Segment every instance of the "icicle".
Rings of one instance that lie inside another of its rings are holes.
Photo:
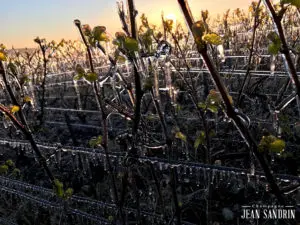
[[[96,156],[96,152],[94,148],[92,151],[91,160],[91,162],[95,165],[97,165],[98,164]]]
[[[219,56],[222,63],[226,62],[225,61],[225,56],[224,49],[223,45],[219,45],[218,44],[217,49],[219,53]]]
[[[214,182],[216,171],[215,169],[212,170],[211,179],[211,183],[213,186]]]
[[[208,179],[207,172],[208,174],[210,169],[202,168],[201,168],[203,176],[203,180],[204,184],[208,184]]]
[[[165,65],[165,70],[166,70],[165,74],[165,78],[166,88],[169,92],[169,96],[171,97],[172,101],[173,104],[174,102],[175,98],[174,100],[173,88],[172,84],[171,71],[171,66],[169,62],[168,61]]]
[[[187,174],[187,167],[185,166],[183,166],[183,175],[186,176]]]
[[[34,159],[37,164],[39,161],[37,156],[35,152],[34,153],[32,149],[32,154],[34,155]]]
[[[153,188],[149,187],[149,192],[148,193],[149,197],[152,197],[153,193],[152,189]]]
[[[117,90],[116,79],[117,81],[117,72],[116,74],[117,67],[114,67],[113,72],[113,77],[109,80],[111,80],[111,85],[113,90],[114,98],[115,99],[119,99],[120,102],[119,95],[119,90]]]
[[[181,165],[178,165],[177,168],[178,179],[179,183],[182,179],[181,180],[182,174],[181,170],[182,171]]]
[[[82,163],[83,171],[85,175],[88,173],[88,165],[89,167],[88,162],[87,155],[83,154],[81,156]]]
[[[79,168],[79,161],[78,154],[74,154],[74,160],[75,170],[77,170],[78,172]]]
[[[181,174],[181,165],[178,165],[176,166],[177,172],[178,175]]]
[[[127,59],[125,63],[127,71],[127,76],[131,75],[130,74],[130,71],[128,63],[128,61]]]
[[[90,180],[92,177],[92,172],[90,166],[90,161],[88,157],[85,157],[85,163],[87,171],[87,175],[88,173]]]
[[[103,164],[105,161],[105,157],[103,153],[98,153],[100,154],[97,154],[99,162],[101,163],[99,164]]]
[[[196,176],[196,184],[198,188],[200,186],[201,178],[201,169],[196,168],[196,172],[195,170]]]
[[[59,169],[61,166],[61,153],[62,155],[61,149],[57,149],[55,153],[55,154],[56,164],[57,162]]]
[[[220,182],[221,172],[220,171],[216,171],[215,178],[216,189],[217,188],[219,188]]]
[[[250,165],[251,163],[250,168],[250,174],[253,175],[255,174],[255,166],[254,162],[255,160],[252,152],[249,154],[251,154],[250,157]]]
[[[297,94],[296,99],[297,105],[299,116],[300,118],[300,100],[298,95]]]
[[[189,179],[190,175],[190,168],[188,167],[183,167],[185,168],[184,171],[184,181],[185,183],[189,183],[190,181],[190,177]]]
[[[10,124],[7,119],[3,116],[3,125],[6,130],[10,125]]]
[[[161,171],[163,170],[163,163],[162,162],[158,162],[160,172]]]
[[[105,159],[103,162],[104,171],[107,171],[107,163]]]
[[[276,56],[274,55],[272,55],[271,58],[270,73],[271,76],[274,76],[275,72],[276,64],[275,65],[276,60]],[[275,83],[277,81],[277,77],[279,76],[275,76]]]
[[[32,82],[32,79],[29,79],[28,83],[30,90],[31,100],[31,104],[34,112],[35,111],[37,110],[36,104],[38,103],[36,103],[35,90],[34,86]]]
[[[155,98],[159,100],[160,99],[159,86],[159,73],[157,67],[158,69],[158,62],[159,61],[155,60],[155,68],[153,72],[154,72],[154,90]]]
[[[260,179],[259,175],[256,175],[255,185],[256,193],[257,195],[259,192],[259,183]]]
[[[78,86],[77,80],[75,80],[73,79],[74,86],[77,97],[78,107],[79,110],[82,110],[82,105],[81,101],[80,92]]]
[[[274,129],[275,130],[277,131],[278,129],[278,113],[273,111],[272,114],[273,112],[273,122],[272,120]]]
[[[219,171],[219,180],[220,184],[223,184],[224,180],[226,180],[226,175],[225,171],[221,171],[220,173]]]
[[[271,191],[270,190],[270,189],[268,182],[265,186],[266,193],[267,192]]]
[[[189,170],[190,177],[193,177],[193,173],[195,169],[194,167],[191,167]]]

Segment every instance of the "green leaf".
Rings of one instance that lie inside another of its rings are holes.
[[[64,194],[64,199],[68,199],[72,197],[73,193],[73,189],[71,188],[67,188],[67,189]]]
[[[163,34],[160,32],[159,31],[156,35],[156,39],[158,39],[158,40],[163,37]]]
[[[2,51],[6,49],[6,46],[1,43],[0,46],[0,50],[2,50]]]
[[[140,18],[143,26],[146,27],[148,27],[149,26],[148,21],[148,20],[145,14],[143,13]]]
[[[281,41],[278,35],[274,32],[270,32],[267,36],[270,41],[272,42],[268,47],[269,54],[270,53],[274,55],[278,54],[279,50],[280,52],[281,45]]]
[[[88,39],[88,41],[90,45],[95,47],[96,43],[96,39],[92,36],[89,36]]]
[[[300,0],[281,0],[281,3],[284,4],[290,4],[297,7],[298,8],[300,8]]]
[[[217,105],[209,104],[207,107],[207,109],[213,113],[217,113],[218,111],[218,106]]]
[[[199,103],[197,104],[198,108],[205,110],[206,110],[206,106],[207,107],[205,103]]]
[[[102,26],[96,26],[95,28],[94,26],[93,32],[93,36],[95,40],[101,41],[105,41],[105,38],[106,34],[105,36],[106,27]]]
[[[202,40],[206,42],[207,43],[214,45],[218,45],[222,44],[222,39],[218,34],[212,33],[210,34],[205,34],[202,38]]]
[[[152,88],[154,84],[153,83],[153,79],[151,77],[147,77],[144,82],[143,88],[145,91],[149,91],[153,89]]]
[[[292,158],[293,156],[293,154],[289,152],[283,152],[282,155],[281,153],[279,157],[284,159],[288,158]]]
[[[177,114],[180,110],[182,110],[182,106],[179,104],[175,104],[175,110]]]
[[[92,31],[90,26],[88,24],[84,24],[83,26],[82,24],[82,30],[84,34],[84,35],[89,36],[90,36]]]
[[[14,162],[10,159],[6,161],[5,164],[6,165],[10,167],[14,167],[15,166]]]
[[[216,132],[213,130],[212,129],[209,133],[209,136],[212,137],[216,136]]]
[[[282,153],[280,152],[284,151],[285,145],[286,145],[284,141],[280,139],[278,139],[276,140],[270,144],[269,151],[276,153]]]
[[[208,10],[203,11],[202,9],[201,14],[201,15],[204,21],[206,21],[208,17],[209,13]]]
[[[273,31],[271,32],[269,32],[267,36],[268,39],[272,42],[276,43],[280,43],[280,39],[277,33]]]
[[[89,146],[92,148],[97,147],[99,145],[101,145],[102,141],[102,136],[101,135],[97,137],[93,137],[89,142]]]
[[[121,32],[117,32],[116,31],[115,36],[118,41],[125,41],[126,35],[125,33]]]
[[[108,218],[108,221],[112,222],[114,219],[114,218],[111,214]]]
[[[79,64],[77,64],[75,68],[75,72],[80,76],[83,77],[85,73],[85,71],[83,67]]]
[[[17,66],[13,63],[11,62],[7,65],[7,69],[14,75],[17,75],[18,74],[17,70]]]
[[[270,136],[263,136],[259,144],[258,149],[261,152],[266,152],[281,153],[283,152],[286,144],[285,143],[283,140],[279,139],[272,135],[268,135]]]
[[[1,165],[0,168],[0,174],[7,174],[8,170],[8,166],[6,165]]]
[[[151,114],[147,115],[146,119],[150,121],[152,121],[156,119],[155,115],[154,114]]]
[[[54,182],[54,187],[55,191],[58,196],[59,197],[63,197],[64,194],[63,183],[62,183],[57,179],[55,179]]]
[[[16,168],[12,171],[12,175],[16,177],[19,176],[20,176],[21,172],[18,168]]]
[[[276,140],[276,137],[272,135],[267,135],[269,136],[263,136],[258,146],[259,153],[260,152],[264,152],[268,151],[269,147],[272,142]]]
[[[221,98],[219,92],[215,91],[217,90],[212,89],[211,91],[210,89],[209,95],[207,97],[207,102],[210,104],[217,104],[221,103]]]
[[[14,104],[11,108],[11,113],[13,113],[13,114],[19,111],[20,109],[20,107],[15,105]]]
[[[109,41],[109,37],[104,31],[97,40],[100,41],[108,42]]]
[[[181,132],[179,131],[175,134],[175,138],[179,139],[185,142],[187,141],[187,140],[186,136]]]
[[[32,103],[32,98],[29,96],[24,96],[23,101],[26,103]]]
[[[272,43],[268,46],[268,52],[273,55],[277,55],[280,50],[281,46],[279,43],[279,45]]]
[[[147,29],[147,31],[145,33],[146,36],[151,37],[152,37],[154,33],[153,29],[149,29],[151,28]]]
[[[117,58],[117,61],[120,63],[125,63],[126,62],[126,58],[124,56],[120,56],[120,54]]]
[[[147,50],[148,51],[150,52],[151,51],[152,43],[152,37],[151,30],[150,28],[147,32],[140,36],[142,41],[144,45]],[[152,32],[153,34],[153,31]]]
[[[28,83],[31,79],[29,79],[28,75],[25,75],[25,74],[21,77],[20,82],[22,84]]]
[[[174,21],[171,19],[166,19],[168,20],[164,21],[164,25],[166,30],[169,32],[171,32],[173,28]]]
[[[2,52],[0,52],[0,61],[6,61],[7,59],[6,55]]]
[[[73,79],[76,81],[81,79],[83,76],[84,75],[80,75],[79,74],[75,75]]]
[[[130,52],[138,51],[139,50],[138,45],[138,43],[135,39],[128,37],[125,38],[124,47]]]
[[[98,77],[96,73],[89,73],[85,75],[85,79],[90,82],[94,82],[97,81]]]
[[[38,45],[39,44],[41,43],[41,39],[38,37],[37,36],[34,40],[34,43],[35,41]]]
[[[204,42],[203,42],[202,38],[205,32],[205,26],[203,22],[202,21],[199,21],[195,22],[192,26],[192,32],[196,43],[199,47],[203,47],[204,46]]]
[[[112,42],[112,44],[117,46],[120,47],[121,45],[121,41],[120,41],[116,39],[115,38]]]
[[[200,134],[195,141],[194,146],[195,149],[198,149],[199,145],[203,144],[205,140],[205,132],[201,131]]]

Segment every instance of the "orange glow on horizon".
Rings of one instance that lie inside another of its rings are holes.
[[[5,21],[2,23],[4,32],[2,32],[0,43],[5,44],[9,49],[12,45],[17,48],[28,47],[38,47],[32,40],[37,36],[45,38],[49,41],[53,40],[58,41],[62,39],[80,40],[80,36],[75,28],[72,21],[77,18],[81,20],[83,24],[88,24],[92,27],[101,25],[107,27],[107,31],[113,35],[117,31],[122,31],[122,26],[119,20],[117,8],[113,1],[96,0],[83,2],[78,0],[78,4],[74,4],[72,8],[65,10],[71,0],[63,0],[65,1],[53,0],[48,6],[50,7],[44,7],[44,1],[38,1],[30,0],[26,1],[20,0],[6,2],[2,8],[4,12],[0,16],[1,21]],[[151,1],[139,0],[135,0],[136,8],[138,12],[137,21],[140,25],[140,17],[144,12],[149,22],[161,29],[162,25],[161,13],[163,12],[165,19],[170,19],[174,20],[174,24],[182,24],[182,27],[185,28],[185,21],[176,0],[155,0]],[[246,9],[253,0],[231,0],[227,1],[221,0],[210,1],[206,0],[188,0],[191,9],[194,16],[195,21],[200,20],[201,10],[208,10],[211,17],[215,17],[217,14],[221,14],[229,8],[233,9],[237,8]],[[29,10],[22,10],[25,6]],[[56,12],[56,16],[53,16],[53,12]],[[31,9],[33,13],[28,13]]]

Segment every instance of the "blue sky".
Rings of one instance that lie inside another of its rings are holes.
[[[33,39],[37,36],[51,40],[58,40],[62,38],[69,39],[77,39],[79,36],[73,24],[73,19],[79,18],[83,23],[87,23],[92,26],[99,25],[104,25],[113,33],[121,28],[117,13],[116,4],[116,0],[50,0],[46,1],[42,0],[14,0],[8,1],[0,0],[0,5],[1,11],[0,18],[1,24],[0,43],[4,44],[8,47],[30,47],[35,46]],[[144,11],[152,23],[159,22],[161,11],[164,10],[166,15],[171,14],[180,15],[180,11],[177,4],[177,0],[135,0],[136,6],[140,14]],[[247,0],[189,0],[193,13],[197,16],[202,9],[207,9],[213,13],[219,13],[224,11],[228,8],[246,7],[251,1]]]

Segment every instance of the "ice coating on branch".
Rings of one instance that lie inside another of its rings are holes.
[[[218,44],[217,49],[219,53],[219,55],[221,62],[225,62],[225,54],[223,45],[221,45],[223,44],[219,45]]]

